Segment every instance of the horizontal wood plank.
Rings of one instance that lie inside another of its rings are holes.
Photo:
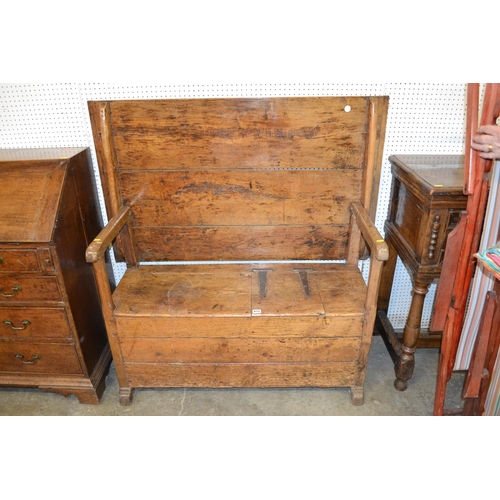
[[[124,315],[116,316],[116,323],[120,338],[138,338],[150,337],[173,338],[179,337],[186,338],[279,338],[286,332],[287,338],[298,337],[355,337],[360,335],[363,318],[359,316],[353,316],[281,317],[219,317],[213,320],[207,320],[207,318],[193,317],[188,318],[176,317],[161,318],[157,316],[151,317]]]
[[[363,162],[368,103],[367,97],[315,97],[307,98],[205,99],[113,101],[111,107],[114,140],[120,169],[185,168],[258,168],[280,167],[311,168],[362,168]],[[344,110],[347,105],[351,106],[349,113]]]
[[[247,137],[237,143],[230,137],[207,137],[200,143],[188,141],[180,137],[171,137],[160,132],[151,131],[148,135],[119,135],[114,138],[120,170],[178,170],[203,169],[268,169],[272,168],[333,169],[362,169],[365,134],[357,134],[322,137],[271,137],[264,142],[260,139],[253,137]]]
[[[223,170],[217,171],[170,172],[166,171],[150,172],[123,172],[119,177],[124,204],[131,207],[133,227],[145,226],[264,225],[295,224],[347,224],[350,219],[349,204],[361,199],[362,172],[354,170],[341,170],[334,172],[322,170],[266,171],[246,171]]]
[[[161,131],[168,135],[169,131],[177,131],[180,136],[197,138],[196,129],[206,129],[209,136],[229,136],[224,130],[238,129],[243,131],[239,135],[255,135],[262,139],[267,137],[263,129],[275,130],[277,136],[281,130],[296,130],[298,135],[312,135],[317,127],[322,127],[324,132],[342,134],[348,132],[365,131],[369,98],[361,96],[357,97],[339,97],[290,97],[205,99],[122,100],[115,100],[110,103],[114,135],[123,135],[135,133],[142,134],[152,130]],[[344,109],[347,104],[351,107],[348,113]]]
[[[310,363],[345,361],[351,361],[357,358],[361,342],[360,337],[348,338],[281,338],[259,338],[243,339],[239,338],[225,339],[197,338],[163,338],[121,339],[120,343],[122,354],[128,363],[205,363],[209,362],[226,363],[275,363],[295,362]]]
[[[184,363],[172,364],[125,363],[125,369],[130,387],[200,387],[204,388],[257,387],[349,387],[355,384],[357,367],[357,363],[331,363],[305,364],[300,363],[280,364],[205,364],[201,363],[191,364]]]
[[[169,261],[190,261],[249,260],[339,260],[345,258],[349,225],[333,226],[324,226],[277,226],[185,227],[143,227],[134,229],[138,260],[142,262]]]

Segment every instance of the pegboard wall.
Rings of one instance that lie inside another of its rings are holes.
[[[466,84],[434,83],[376,83],[354,84],[314,83],[193,84],[130,85],[91,83],[48,83],[40,84],[18,83],[0,83],[0,148],[83,147],[91,146],[93,164],[98,184],[99,178],[87,107],[87,100],[123,99],[231,97],[388,95],[390,100],[377,214],[375,224],[383,235],[383,226],[387,213],[392,179],[388,156],[394,154],[464,154]],[[388,315],[396,329],[403,328],[411,300],[411,281],[402,264],[398,261]],[[423,315],[422,327],[428,327],[436,285],[432,285],[426,299]],[[124,268],[114,262],[113,266],[117,280],[121,278]],[[101,188],[97,186],[104,214],[104,204]]]

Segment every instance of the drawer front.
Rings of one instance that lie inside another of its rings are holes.
[[[10,341],[0,340],[0,372],[10,372],[27,374],[31,373],[36,374],[54,374],[59,375],[63,374],[72,375],[82,374],[82,370],[80,365],[75,347],[71,344],[46,344],[21,341]]]
[[[64,308],[37,308],[21,307],[17,308],[13,307],[0,307],[0,339],[5,338],[70,338],[71,332],[66,313]]]
[[[8,249],[8,250],[0,248],[0,272],[39,272],[41,271],[38,260],[36,250],[14,250]]]
[[[22,275],[4,274],[0,273],[0,303],[8,304],[14,302],[51,301],[63,301],[62,297],[56,276],[38,276]]]

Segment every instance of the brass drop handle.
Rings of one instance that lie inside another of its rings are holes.
[[[7,298],[11,298],[15,296],[18,291],[19,293],[22,289],[23,288],[19,285],[15,285],[12,289],[13,294],[6,294],[2,292],[2,288],[0,286],[0,295],[3,297]]]
[[[1,265],[4,261],[3,257],[0,256],[0,263]]]
[[[19,326],[17,327],[13,325],[12,321],[8,320],[10,319],[5,319],[4,322],[5,325],[9,326],[14,330],[25,330],[27,326],[31,324],[31,321],[27,320],[23,320],[22,323],[23,326]]]
[[[18,359],[19,359],[25,364],[35,364],[36,361],[42,358],[41,357],[41,356],[37,354],[33,355],[31,361],[25,360],[24,356],[20,354],[17,353],[13,355]]]

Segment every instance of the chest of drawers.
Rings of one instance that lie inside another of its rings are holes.
[[[111,358],[93,270],[85,261],[85,249],[102,227],[101,217],[88,148],[51,148],[47,149],[5,149],[0,151],[0,386],[21,387],[35,387],[67,396],[73,394],[81,403],[98,404],[105,387],[105,377],[109,369]]]

